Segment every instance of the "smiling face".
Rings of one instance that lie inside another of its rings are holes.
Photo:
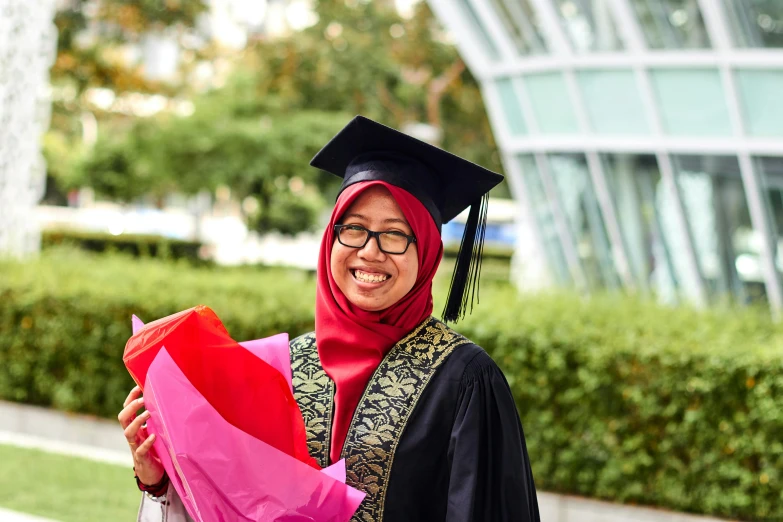
[[[380,311],[390,307],[405,296],[413,287],[417,278],[419,261],[416,243],[412,243],[404,254],[387,254],[381,251],[375,238],[371,238],[363,248],[353,248],[342,245],[335,237],[332,248],[330,261],[332,276],[340,290],[352,304],[366,311]],[[373,186],[364,191],[348,208],[339,223],[359,225],[371,230],[380,232],[391,231],[401,232],[407,235],[414,235],[402,211],[387,189],[380,186]]]

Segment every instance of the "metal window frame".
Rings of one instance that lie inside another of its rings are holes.
[[[615,15],[618,26],[618,30],[625,43],[625,51],[619,54],[630,55],[637,57],[647,51],[646,40],[636,20],[636,16],[630,4],[625,0],[608,0]],[[629,24],[628,20],[633,20],[633,23]]]
[[[521,5],[521,1],[515,0],[497,0],[504,4],[511,14],[511,23],[517,26],[527,36],[528,31],[530,34],[530,39],[537,39],[543,49],[543,53],[536,51],[527,54],[533,56],[549,53],[546,39],[540,33],[533,23],[527,17]],[[531,47],[529,39],[526,38],[528,47]]]
[[[781,288],[781,278],[775,264],[776,244],[776,238],[773,232],[765,206],[762,185],[750,155],[744,153],[739,155],[739,161],[740,171],[750,212],[752,227],[762,233],[761,258],[767,297],[773,317],[777,320],[781,319],[783,308],[783,292]]]
[[[502,154],[501,156],[505,171],[508,177],[509,188],[517,203],[517,207],[521,213],[525,216],[534,240],[544,262],[548,262],[546,253],[545,240],[538,225],[538,220],[529,197],[530,191],[526,183],[522,169],[518,161],[518,157],[510,154]],[[547,267],[551,281],[557,281],[557,276]]]
[[[638,65],[648,68],[655,67],[678,68],[718,68],[722,63],[732,67],[753,68],[783,68],[783,54],[779,50],[765,49],[741,49],[731,48],[719,53],[714,50],[652,51],[637,47],[639,43],[637,37],[632,36],[635,32],[628,22],[622,22],[620,33],[625,42],[626,48],[624,52],[608,52],[589,54],[574,54],[569,51],[558,54],[537,55],[528,57],[517,57],[511,60],[490,64],[484,69],[488,76],[503,76],[542,72],[559,71],[567,67],[577,70],[588,69],[599,69],[603,70],[620,69],[626,70]],[[627,2],[627,0],[613,0],[614,4]],[[555,42],[560,40],[550,36],[549,41]],[[623,10],[617,12],[618,16]]]
[[[604,223],[612,250],[611,255],[615,265],[615,269],[623,286],[629,289],[635,289],[636,285],[630,266],[629,256],[619,223],[613,199],[611,195],[603,166],[596,150],[592,149],[584,149],[588,169]],[[575,74],[571,68],[563,72],[569,98],[575,110],[577,122],[582,135],[589,135],[592,131],[584,100],[578,85]]]
[[[492,74],[490,74],[492,63],[488,57],[484,55],[481,49],[483,44],[479,41],[480,37],[476,33],[477,29],[473,27],[471,23],[460,14],[460,10],[453,7],[454,0],[428,0],[428,4],[436,16],[450,33],[460,34],[460,38],[455,38],[455,44],[461,56],[481,84],[485,81],[491,81]]]
[[[517,76],[512,78],[512,85],[516,93],[521,106],[522,111],[530,136],[539,136],[541,133],[535,115],[535,111],[533,107],[527,87],[521,77]]]
[[[618,219],[616,210],[603,166],[597,151],[586,151],[587,163],[606,228],[612,248],[612,255],[618,275],[624,287],[633,290],[638,286],[631,268],[630,258]]]
[[[474,11],[487,32],[487,37],[494,41],[500,55],[500,62],[512,60],[519,56],[515,45],[511,40],[501,22],[497,17],[498,13],[484,0],[465,0],[472,6]]]
[[[589,293],[589,286],[585,270],[578,255],[577,242],[568,223],[568,217],[565,212],[544,150],[534,152],[537,169],[550,204],[555,220],[562,248],[575,284],[582,292]],[[540,20],[544,35],[551,53],[539,61],[545,62],[553,59],[558,61],[569,60],[574,54],[570,40],[563,27],[553,4],[550,0],[530,0],[530,4]],[[530,110],[530,119],[535,121],[535,114],[529,94],[521,74],[517,74],[517,81],[525,100],[524,110]],[[538,126],[536,121],[536,137],[540,136]],[[571,107],[576,107],[574,100],[570,99]],[[564,70],[559,67],[558,72]],[[580,150],[581,146],[574,149]]]
[[[753,228],[762,235],[761,260],[768,302],[774,319],[780,319],[783,311],[783,288],[781,284],[781,277],[775,265],[776,241],[765,204],[761,182],[752,160],[751,155],[748,150],[739,150],[738,155],[740,172]],[[719,53],[731,50],[733,44],[731,34],[721,0],[699,0],[699,4],[704,16],[704,20],[712,43]],[[745,137],[746,133],[733,66],[721,62],[719,69],[732,129],[734,136],[741,139]]]
[[[713,48],[718,51],[729,52],[733,49],[733,39],[725,15],[724,7],[721,0],[697,0],[701,14]]]
[[[499,147],[504,168],[508,178],[509,187],[515,200],[517,209],[524,214],[541,257],[544,261],[548,263],[547,251],[538,224],[538,218],[535,214],[534,208],[528,196],[530,192],[518,161],[518,155],[506,152],[510,149],[507,143],[511,134],[497,89],[493,82],[480,82],[480,90],[487,106],[489,118]],[[537,133],[538,129],[534,118],[529,110],[529,100],[523,86],[518,78],[511,78],[511,83],[521,107],[522,114],[528,133]],[[581,266],[574,268],[571,259],[579,260],[575,253],[575,246],[567,242],[562,233],[562,229],[555,216],[558,238],[571,276],[576,282],[575,273],[582,273]],[[552,281],[556,281],[557,277],[547,265],[548,274]],[[557,216],[557,210],[550,207],[554,215]],[[540,171],[534,174],[541,179]],[[546,192],[545,184],[542,180],[542,186]],[[515,224],[519,227],[519,221]]]
[[[493,89],[481,88],[508,173],[516,171],[513,160],[520,154],[533,154],[544,190],[552,196],[554,182],[545,153],[580,152],[586,156],[593,186],[601,204],[601,211],[614,251],[625,252],[625,263],[629,260],[600,155],[604,153],[652,154],[656,156],[662,181],[673,197],[675,221],[684,238],[686,270],[681,276],[691,280],[685,287],[693,290],[689,298],[697,304],[707,303],[707,293],[682,197],[677,185],[671,154],[734,155],[738,158],[753,226],[764,235],[762,262],[770,307],[777,318],[783,309],[783,286],[775,265],[775,246],[770,219],[766,211],[761,180],[753,161],[754,156],[783,156],[783,138],[749,137],[745,132],[734,69],[783,69],[783,53],[777,49],[734,47],[732,32],[721,0],[697,0],[712,45],[711,49],[671,50],[650,50],[630,0],[607,0],[625,49],[616,52],[576,53],[551,0],[528,0],[537,17],[548,55],[520,55],[491,5],[478,0],[468,0],[498,49],[501,59],[491,64],[474,42],[473,28],[453,7],[453,0],[429,0],[430,5],[447,27],[460,37],[456,42],[467,63],[483,87],[499,77],[510,77],[520,104],[527,131],[526,136],[511,136],[503,120],[504,114]],[[734,135],[728,138],[673,137],[664,134],[658,105],[649,71],[656,67],[675,68],[712,68],[719,71]],[[590,70],[633,70],[646,113],[651,134],[640,136],[598,136],[592,133],[575,73]],[[582,135],[541,135],[522,77],[528,73],[562,72]],[[581,272],[581,286],[586,289],[586,281],[569,228],[561,205],[555,198],[551,208],[558,228],[562,248],[572,272]],[[623,259],[614,260],[619,273]]]
[[[553,215],[557,232],[557,237],[572,279],[577,288],[584,292],[588,291],[587,279],[579,258],[575,241],[571,232],[549,169],[547,158],[542,154],[532,154],[536,165],[536,173],[548,200],[548,204]],[[508,153],[512,149],[507,145],[512,139],[505,124],[505,117],[496,90],[489,93],[487,89],[482,88],[482,93],[489,106],[493,107],[491,119],[494,128],[497,132],[505,163],[504,168],[512,168],[506,172],[511,175],[518,176],[519,186],[527,188],[521,169],[514,160],[519,154]],[[512,84],[520,104],[529,135],[536,135],[540,133],[532,108],[529,96],[523,81],[519,77],[511,78]],[[519,204],[528,206],[525,210],[529,215],[533,213],[533,208],[526,196]],[[543,247],[543,238],[536,231],[542,254],[546,258],[546,251]],[[537,226],[537,217],[533,216],[531,223]]]
[[[487,110],[487,114],[498,146],[501,151],[510,149],[509,144],[511,140],[515,139],[512,133],[510,123],[506,115],[497,85],[499,78],[489,81],[480,83],[479,88]],[[531,131],[527,125],[527,116],[524,112],[524,108],[520,107],[528,135]],[[512,88],[514,88],[513,79],[512,81]]]
[[[625,37],[628,55],[632,62],[631,67],[635,76],[651,130],[653,135],[646,139],[648,146],[645,152],[655,154],[662,180],[674,201],[674,214],[681,236],[681,240],[686,247],[685,258],[688,275],[694,291],[687,297],[698,306],[705,306],[707,302],[707,294],[706,285],[699,264],[691,229],[687,217],[682,197],[677,185],[671,159],[668,152],[670,148],[666,147],[659,106],[653,88],[649,70],[650,65],[645,61],[645,57],[657,55],[650,52],[641,27],[629,0],[613,0],[613,4]]]
[[[562,203],[550,169],[548,159],[544,153],[540,152],[534,155],[537,170],[545,193],[551,208],[564,254],[575,285],[581,291],[587,294],[590,290],[586,275],[577,251],[576,242],[568,222],[568,218],[563,209]]]
[[[619,52],[624,49],[611,50],[609,51],[604,50],[582,49],[578,49],[573,36],[568,30],[568,21],[558,11],[557,0],[550,0],[559,24],[562,28],[562,33],[566,38],[570,48],[575,55],[584,56],[592,53]],[[589,0],[574,0],[590,27],[592,36],[597,37],[600,33],[596,20],[595,9],[588,4],[593,3]],[[610,0],[605,3],[614,29],[614,36],[619,37],[622,43],[621,47],[625,47],[625,41],[618,26],[619,20]]]
[[[551,0],[530,0],[530,4],[538,16],[544,31],[544,38],[547,40],[551,55],[548,55],[548,59],[555,59],[561,63],[564,57],[574,57],[570,39],[566,34],[562,26],[558,15]],[[516,60],[515,63],[525,62],[527,60]]]
[[[752,156],[759,155],[779,157],[783,155],[783,139],[775,138],[736,138],[730,137],[709,139],[651,135],[627,137],[589,135],[585,136],[552,135],[542,136],[532,135],[524,137],[511,137],[507,143],[513,152],[558,151],[577,151],[591,149],[603,152],[634,153],[650,153],[660,149],[676,154],[715,154],[719,155],[747,153]],[[636,76],[640,91],[644,90],[641,81],[637,72]],[[650,125],[652,133],[653,120]]]

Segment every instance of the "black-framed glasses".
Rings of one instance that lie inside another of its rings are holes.
[[[363,248],[368,242],[370,238],[375,237],[379,248],[382,252],[389,254],[404,254],[407,250],[410,244],[416,242],[416,237],[396,231],[392,231],[378,232],[369,230],[359,225],[353,225],[335,224],[334,230],[340,244],[353,248]]]

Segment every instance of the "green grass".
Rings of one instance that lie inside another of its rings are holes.
[[[64,522],[95,522],[135,520],[141,495],[136,489],[132,470],[118,466],[6,445],[0,445],[0,507],[58,520]]]

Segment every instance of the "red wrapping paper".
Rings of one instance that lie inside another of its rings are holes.
[[[198,306],[147,324],[133,335],[126,345],[123,357],[125,365],[138,385],[144,388],[149,367],[164,345],[169,355],[193,386],[225,420],[240,430],[317,469],[319,465],[308,454],[304,422],[300,411],[287,382],[280,372],[245,349],[232,339],[214,312],[206,306]]]

